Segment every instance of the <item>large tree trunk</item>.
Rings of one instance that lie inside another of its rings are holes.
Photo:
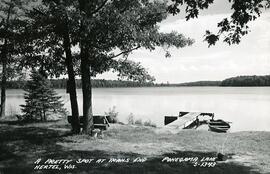
[[[72,120],[72,124],[71,122],[72,128],[72,132],[76,134],[80,133],[80,126],[79,113],[77,99],[76,89],[76,85],[74,69],[73,63],[72,59],[71,48],[70,40],[68,32],[65,32],[64,37],[64,47],[66,55],[66,63],[68,74],[68,84],[70,99],[71,104]]]
[[[5,112],[6,96],[6,90],[7,72],[7,58],[8,54],[7,45],[8,43],[7,38],[5,38],[3,47],[2,52],[2,73],[1,90],[1,102],[0,113],[0,117],[4,117],[5,116]],[[9,27],[9,22],[11,10],[13,7],[11,3],[9,6],[6,22],[5,31],[6,29],[6,32]]]
[[[90,134],[93,129],[93,123],[92,104],[92,92],[90,68],[90,66],[88,58],[88,51],[82,44],[81,47],[81,67],[82,83],[83,101],[83,115],[84,119],[83,128],[83,132],[86,134]]]
[[[83,132],[86,134],[90,134],[94,127],[93,123],[92,104],[92,94],[90,66],[89,57],[89,50],[86,44],[85,34],[87,33],[84,18],[85,18],[84,14],[86,10],[87,0],[78,0],[81,13],[82,17],[80,29],[80,46],[81,50],[80,54],[81,60],[81,73],[83,100],[83,116],[84,120],[83,127]]]
[[[7,73],[7,69],[6,71],[7,65],[7,56],[6,47],[6,43],[5,43],[3,51],[2,64],[2,73],[1,90],[1,104],[0,113],[0,117],[5,117],[5,112],[6,96],[6,87]]]

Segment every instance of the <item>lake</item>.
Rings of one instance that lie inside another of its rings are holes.
[[[134,115],[135,119],[141,119],[144,121],[150,120],[159,126],[163,125],[165,115],[178,115],[179,111],[184,111],[211,112],[215,113],[215,118],[220,118],[232,122],[232,126],[231,131],[270,131],[270,87],[149,87],[145,88],[97,88],[93,89],[93,114],[103,114],[111,108],[115,107],[115,109],[118,113],[119,120],[123,122],[127,122],[127,118],[130,114]],[[20,109],[19,105],[24,103],[23,90],[7,90],[7,114],[16,112],[19,113]],[[69,96],[64,89],[57,89],[58,94],[62,96],[66,108],[70,111]],[[78,98],[80,113],[82,113],[82,94],[81,90],[78,90]]]

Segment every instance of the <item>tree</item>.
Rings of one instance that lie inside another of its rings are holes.
[[[218,24],[219,30],[217,33],[213,33],[208,30],[207,29],[204,40],[208,42],[209,46],[214,45],[223,35],[223,41],[229,44],[229,45],[234,44],[239,44],[242,36],[246,35],[250,31],[249,28],[248,23],[257,19],[261,14],[263,9],[267,9],[270,8],[270,0],[228,0],[231,5],[233,12],[229,18],[231,19],[225,18],[220,22]],[[186,6],[185,10],[186,14],[186,20],[193,18],[197,18],[199,14],[199,10],[203,10],[208,8],[215,0],[171,0],[173,3],[167,8],[168,12],[175,15],[181,12],[180,7]]]
[[[0,7],[0,55],[1,59],[0,61],[2,66],[1,81],[1,98],[0,117],[6,116],[5,115],[6,91],[6,87],[7,79],[14,77],[14,74],[17,73],[16,75],[20,74],[21,69],[19,69],[18,60],[20,56],[20,52],[21,48],[19,43],[21,43],[23,39],[22,35],[22,31],[25,24],[25,10],[30,6],[35,5],[33,4],[30,5],[30,0],[23,1],[21,0],[1,0]]]
[[[32,51],[28,52],[24,59],[23,66],[33,66],[42,65],[45,70],[52,76],[58,76],[61,74],[68,74],[68,91],[70,95],[72,118],[72,132],[76,133],[80,133],[79,113],[77,100],[76,87],[75,77],[76,73],[74,69],[74,60],[71,49],[72,45],[73,45],[70,36],[73,31],[71,26],[76,26],[76,17],[71,18],[67,15],[72,15],[72,10],[70,11],[65,7],[72,3],[72,1],[65,1],[65,6],[63,5],[63,1],[48,1],[44,0],[43,3],[39,7],[32,9],[28,16],[33,20],[29,25],[28,28],[31,32],[32,37],[29,39],[28,44]]]
[[[1,46],[1,57],[2,69],[1,88],[1,100],[0,117],[4,117],[5,116],[5,112],[6,94],[6,90],[7,72],[8,46],[8,39],[6,35],[0,39],[2,43]],[[10,27],[10,18],[14,4],[10,2],[11,3],[7,3],[5,0],[2,5],[1,3],[0,10],[5,12],[3,13],[7,15],[3,17],[0,25],[2,30],[4,30],[4,33],[7,34]]]
[[[26,92],[24,96],[26,105],[21,105],[23,114],[22,117],[24,121],[47,121],[47,117],[50,115],[55,114],[65,114],[65,110],[63,107],[64,104],[60,101],[61,97],[57,96],[56,92],[50,87],[49,79],[48,81],[46,78],[43,74],[34,70],[31,74],[31,80],[27,82],[25,90]]]
[[[41,59],[50,62],[56,62],[55,57],[63,57],[63,53],[67,54],[71,50],[71,46],[79,48],[79,52],[72,55],[72,62],[80,62],[79,71],[82,79],[83,101],[84,132],[89,133],[93,127],[92,108],[91,78],[97,74],[113,69],[117,72],[119,76],[138,81],[150,81],[154,80],[140,64],[126,59],[129,53],[139,48],[145,48],[149,50],[153,50],[158,46],[162,46],[166,49],[173,46],[179,48],[192,44],[193,40],[186,38],[182,35],[177,33],[159,33],[157,24],[166,18],[166,12],[167,4],[160,2],[151,2],[143,0],[127,1],[101,1],[97,0],[93,1],[64,1],[58,0],[50,1],[44,0],[42,5],[39,8],[33,9],[32,14],[37,13],[34,17],[35,21],[41,21],[37,24],[37,37],[33,39],[33,47],[38,48],[34,55],[29,56],[36,57],[36,53],[40,54],[40,50],[49,55]],[[64,65],[60,60],[57,65]],[[37,64],[30,63],[36,67]]]
[[[173,13],[173,9],[178,9],[178,5],[187,5],[186,9],[187,15],[187,20],[196,17],[199,13],[199,9],[206,9],[214,0],[173,0],[173,4],[169,5],[165,2],[155,1],[140,0],[128,1],[116,1],[98,0],[94,1],[78,0],[81,17],[80,20],[79,40],[81,52],[80,52],[83,95],[84,105],[83,107],[85,120],[84,131],[87,132],[91,129],[92,122],[91,103],[91,77],[97,73],[101,73],[111,68],[129,77],[134,78],[133,74],[134,62],[128,62],[122,59],[115,60],[114,58],[123,55],[127,58],[128,54],[134,50],[140,48],[145,48],[151,50],[158,46],[176,46],[177,48],[189,45],[192,41],[176,33],[165,34],[158,31],[157,23],[165,19],[168,11]],[[218,24],[220,30],[217,34],[213,34],[209,31],[206,32],[205,39],[212,46],[219,38],[221,34],[225,34],[224,41],[230,44],[236,44],[240,42],[241,37],[248,33],[247,23],[257,18],[260,14],[262,8],[269,8],[269,0],[251,0],[245,1],[237,0],[233,1],[229,0],[232,4],[233,13],[230,20],[224,20]],[[120,50],[120,54],[115,54],[114,50]],[[167,51],[166,56],[170,55]],[[121,69],[116,68],[120,65]],[[174,4],[176,8],[173,8]],[[143,77],[143,75],[138,76]]]
[[[141,81],[154,80],[140,64],[124,59],[115,59],[122,55],[127,58],[129,53],[139,48],[145,48],[149,50],[153,50],[158,46],[162,46],[168,48],[172,46],[179,48],[192,44],[192,40],[184,37],[183,35],[176,33],[170,33],[168,34],[159,32],[157,24],[166,18],[167,3],[164,2],[143,0],[126,1],[106,1],[95,1],[79,0],[80,22],[79,38],[80,50],[81,69],[83,98],[83,107],[84,125],[83,129],[85,133],[90,133],[93,127],[92,106],[91,77],[108,70],[113,69],[119,73],[119,76],[127,76],[131,79]],[[117,49],[120,53],[115,53]]]

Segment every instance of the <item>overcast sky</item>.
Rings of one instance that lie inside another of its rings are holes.
[[[142,49],[136,51],[131,54],[129,59],[140,62],[148,70],[151,75],[155,76],[157,83],[163,82],[178,83],[191,81],[210,80],[222,80],[226,78],[241,75],[263,75],[270,74],[270,12],[264,12],[260,18],[250,24],[251,33],[244,37],[239,45],[235,45],[229,46],[225,43],[220,42],[214,46],[209,48],[207,43],[202,41],[206,30],[217,31],[217,23],[230,15],[230,7],[226,0],[215,0],[215,4],[210,7],[210,9],[203,11],[199,18],[188,21],[188,22],[183,19],[183,14],[178,16],[171,16],[165,21],[160,24],[160,30],[163,32],[167,32],[176,31],[183,34],[188,37],[195,39],[195,43],[189,47],[178,49],[170,49],[172,57],[170,58],[165,58],[165,53],[163,49],[159,48],[152,52]],[[111,73],[106,73],[96,78],[115,79],[115,75]]]

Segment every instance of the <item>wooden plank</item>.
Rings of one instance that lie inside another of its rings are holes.
[[[201,115],[201,113],[199,112],[190,112],[180,117],[178,117],[178,119],[167,125],[165,127],[176,129],[183,129],[187,127],[194,122],[197,118],[197,117]]]
[[[98,129],[107,130],[108,126],[107,124],[94,124],[94,128]]]
[[[110,126],[110,125],[106,117],[107,116],[99,115],[93,115],[93,120],[94,128],[99,128],[105,130]],[[83,125],[83,116],[79,116],[80,122],[80,127],[84,126]],[[68,122],[71,123],[72,121],[72,117],[70,114],[68,117]]]

